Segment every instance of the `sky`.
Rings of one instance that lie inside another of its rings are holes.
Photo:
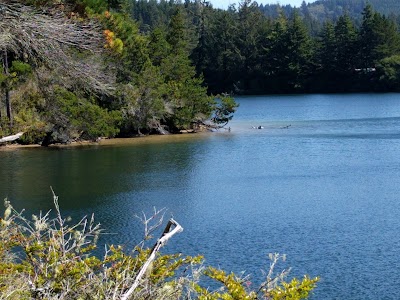
[[[289,4],[293,6],[299,7],[301,4],[303,0],[257,0],[256,2],[259,4],[276,4],[278,3],[282,5],[286,5]],[[231,4],[239,3],[241,1],[239,0],[210,0],[214,8],[221,8],[226,9]],[[315,1],[309,1],[305,0],[306,3],[313,2]]]

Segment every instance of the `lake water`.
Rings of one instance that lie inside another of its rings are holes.
[[[236,98],[241,106],[230,125],[231,131],[223,130],[217,133],[146,138],[123,142],[119,145],[55,149],[22,149],[14,151],[0,151],[0,196],[9,198],[17,209],[26,208],[29,212],[52,209],[51,185],[60,198],[60,206],[65,213],[76,218],[94,212],[97,219],[111,235],[104,237],[110,242],[131,245],[141,239],[141,226],[134,215],[144,211],[150,214],[153,208],[168,208],[167,216],[172,215],[184,228],[184,232],[174,237],[163,251],[179,251],[189,255],[203,253],[207,263],[230,271],[251,273],[253,282],[258,282],[269,265],[268,252],[287,253],[287,262],[282,267],[292,266],[292,276],[306,274],[322,277],[313,299],[395,299],[400,297],[398,290],[400,270],[400,94],[364,94],[360,95],[318,95],[247,97]],[[261,124],[265,129],[252,129]]]

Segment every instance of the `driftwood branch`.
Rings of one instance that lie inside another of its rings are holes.
[[[0,143],[2,143],[11,142],[16,140],[20,138],[24,133],[25,132],[19,132],[19,133],[1,138],[0,139]]]
[[[146,262],[143,265],[136,277],[132,285],[128,291],[122,296],[121,300],[127,300],[138,286],[140,281],[148,268],[156,257],[157,252],[161,249],[170,238],[175,234],[183,231],[183,227],[173,219],[171,218],[167,224],[162,235],[161,236],[153,247],[151,251],[150,255]],[[174,227],[171,231],[171,229],[174,225]]]

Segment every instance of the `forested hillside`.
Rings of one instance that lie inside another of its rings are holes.
[[[357,19],[345,13],[325,22],[315,19],[306,5],[291,12],[284,7],[277,9],[274,15],[266,16],[256,2],[245,0],[227,10],[215,9],[207,1],[184,2],[147,0],[113,1],[99,0],[31,1],[2,0],[0,6],[0,44],[3,69],[0,75],[0,85],[3,96],[0,107],[1,120],[0,136],[23,131],[23,142],[48,144],[83,139],[95,139],[99,137],[130,136],[139,134],[176,132],[199,129],[207,119],[213,127],[225,124],[231,119],[236,105],[231,97],[216,97],[211,95],[290,93],[377,92],[400,91],[400,36],[394,16],[388,17],[374,10],[373,5],[360,6],[361,12]]]
[[[368,0],[370,1],[362,0],[318,0],[311,3],[306,6],[311,16],[319,20],[319,21],[323,21],[327,19],[336,20],[343,14],[346,13],[351,17],[355,19],[361,19],[361,14],[363,10],[367,3],[371,5],[376,11],[389,17],[394,17],[400,15],[400,2],[395,0]],[[305,9],[305,5],[303,4],[301,9]]]
[[[394,0],[320,0],[315,1],[303,1],[302,5],[299,8],[304,17],[308,15],[320,22],[323,22],[329,20],[336,20],[345,13],[349,15],[353,19],[358,21],[361,20],[361,14],[364,8],[369,3],[376,11],[389,17],[397,17],[400,13],[400,1]],[[267,16],[276,16],[279,6],[288,16],[297,8],[290,5],[281,6],[277,4],[270,4],[264,5],[260,4],[260,10]]]

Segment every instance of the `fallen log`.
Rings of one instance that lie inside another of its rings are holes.
[[[19,132],[19,133],[1,138],[0,139],[0,143],[2,143],[11,142],[16,140],[20,138],[24,133],[25,132]]]

